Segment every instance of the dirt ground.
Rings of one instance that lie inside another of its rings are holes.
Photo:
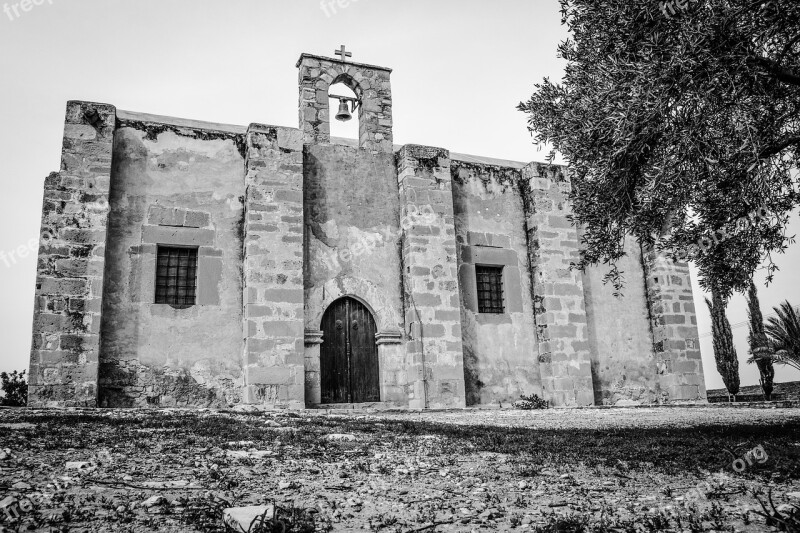
[[[393,412],[332,414],[318,411],[276,412],[153,410],[0,410],[0,532],[11,531],[225,531],[223,508],[275,504],[277,516],[258,531],[775,531],[761,515],[760,500],[786,518],[800,502],[800,409],[706,408],[640,408],[522,411]],[[767,504],[770,494],[777,510]]]

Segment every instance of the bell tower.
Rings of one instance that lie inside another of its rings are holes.
[[[393,153],[392,116],[392,102],[390,78],[391,69],[377,66],[347,61],[353,55],[343,46],[334,53],[340,58],[336,59],[303,53],[297,63],[299,70],[299,124],[306,144],[323,144],[330,143],[330,122],[332,114],[329,108],[330,86],[343,82],[356,96],[355,101],[346,101],[350,111],[357,112],[359,123],[359,147],[374,152]]]

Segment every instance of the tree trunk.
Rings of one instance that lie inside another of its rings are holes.
[[[729,393],[734,396],[738,393],[740,384],[738,359],[735,348],[730,324],[725,313],[727,303],[716,288],[712,288],[712,301],[706,300],[712,319],[712,333],[715,359],[717,368]]]
[[[773,384],[775,372],[773,366],[772,355],[765,329],[756,287],[751,279],[747,294],[749,325],[750,332],[748,340],[750,347],[750,352],[759,370],[761,380],[761,384],[764,395],[766,401],[770,401],[773,390]]]

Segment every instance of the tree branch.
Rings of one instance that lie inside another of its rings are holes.
[[[800,73],[782,66],[774,60],[762,57],[757,57],[756,61],[778,80],[788,84],[800,86]]]
[[[788,137],[774,144],[763,149],[759,154],[759,159],[764,159],[770,157],[779,153],[788,147],[794,145],[800,145],[800,135]]]
[[[778,57],[777,61],[781,61],[786,54],[790,51],[793,46],[799,42],[800,42],[800,34],[797,35],[797,36],[788,42]]]

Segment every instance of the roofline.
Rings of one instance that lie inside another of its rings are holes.
[[[385,67],[370,64],[348,61],[342,61],[342,59],[336,59],[323,56],[305,53],[302,53],[295,66],[299,68],[304,58],[308,58],[320,60],[328,61],[372,69],[379,70],[391,73],[393,69]]]
[[[237,134],[246,134],[248,128],[245,126],[225,124],[189,119],[128,111],[117,109],[117,119],[123,122],[139,122],[159,124],[195,129],[209,130]]]
[[[117,109],[117,118],[122,122],[139,122],[161,124],[184,128],[210,130],[236,134],[246,134],[253,125],[247,126],[225,124],[189,119],[122,110]],[[534,161],[528,163],[491,157],[450,152],[451,159],[470,164],[498,166],[504,168],[521,169],[531,164],[541,163]],[[338,137],[331,137],[331,144],[358,147],[358,140]],[[393,152],[399,151],[405,145],[393,144]],[[269,126],[297,130],[298,128],[283,126]]]

